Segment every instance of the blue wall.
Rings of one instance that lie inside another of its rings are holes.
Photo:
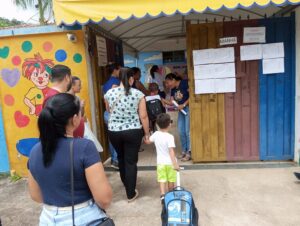
[[[143,52],[139,53],[138,58],[138,66],[141,70],[141,82],[145,82],[146,77],[148,73],[148,68],[149,68],[153,65],[163,65],[162,52],[158,52],[154,51],[156,52]]]
[[[3,125],[2,112],[1,105],[0,108],[0,173],[7,172],[9,172],[9,165],[8,154],[7,149],[6,142]]]
[[[259,81],[260,103],[260,156],[261,160],[292,160],[294,155],[294,140],[295,106],[295,18],[293,15],[292,17],[261,20],[261,25],[266,26],[266,37],[267,43],[284,42],[285,56],[285,72],[280,74],[264,75],[263,76],[261,66],[260,69]]]
[[[134,57],[128,54],[124,54],[124,66],[127,67],[131,67],[129,68],[133,67],[136,67],[137,65],[137,59]]]

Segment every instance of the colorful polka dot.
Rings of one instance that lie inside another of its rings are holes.
[[[37,94],[37,98],[40,99],[42,98],[41,94]]]
[[[73,59],[75,63],[81,63],[82,61],[82,55],[78,53],[76,53],[75,55],[74,53]]]
[[[22,45],[22,50],[27,53],[28,51],[29,53],[32,49],[32,43],[29,41],[24,41]]]
[[[58,50],[57,50],[55,54],[55,58],[58,62],[62,62],[66,60],[67,56],[67,52],[66,54],[65,50],[60,49]]]
[[[6,47],[0,48],[0,58],[6,59],[8,57],[9,53],[9,51],[10,51],[8,46],[4,46]]]
[[[4,96],[4,103],[8,106],[13,106],[15,101],[13,96],[8,94]]]
[[[46,42],[43,44],[43,48],[45,52],[50,52],[53,48],[53,46],[51,42]]]
[[[18,56],[14,56],[12,59],[12,61],[13,65],[17,66],[21,64],[21,58]]]

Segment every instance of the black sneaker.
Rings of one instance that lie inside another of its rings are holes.
[[[114,161],[111,162],[111,167],[117,170],[119,170],[119,167],[118,162]]]
[[[294,174],[299,181],[300,179],[300,173],[296,172],[294,172]]]

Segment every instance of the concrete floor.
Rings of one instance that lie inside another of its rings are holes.
[[[150,145],[142,144],[141,148],[141,152],[139,153],[139,157],[138,166],[142,167],[145,166],[156,166],[156,156],[155,145],[153,144]],[[171,118],[173,121],[172,125],[171,123],[170,133],[174,135],[176,145],[176,149],[174,150],[177,152],[177,156],[181,154],[181,150],[179,137],[177,129],[177,117],[178,113],[176,112],[168,112],[169,115],[170,113]],[[193,165],[192,161],[188,161],[190,162],[180,162],[180,164],[184,166],[187,165]],[[106,166],[110,166],[110,159],[109,159],[103,164]]]
[[[181,173],[182,185],[192,192],[200,215],[200,226],[300,226],[300,184],[293,176],[293,171],[300,171],[299,167],[295,167],[292,163],[244,163],[198,164],[193,166],[191,162],[185,163],[179,162],[187,169]],[[153,145],[143,146],[144,151],[139,153],[139,168],[146,171],[139,171],[137,187],[141,196],[134,203],[128,204],[123,186],[120,181],[118,173],[110,170],[107,174],[114,191],[113,202],[107,213],[114,219],[117,226],[161,226],[160,216],[161,208],[159,197],[159,189],[157,184],[155,171],[156,159],[155,149]],[[30,200],[25,179],[15,183],[10,183],[8,179],[0,179],[0,216],[3,226],[26,226],[37,225],[39,217],[41,206]],[[176,113],[172,112],[171,116],[174,122],[170,131],[175,136],[178,155],[180,151],[180,145],[176,128]]]
[[[200,218],[200,225],[207,226],[300,226],[300,183],[296,181],[292,173],[297,170],[300,171],[298,167],[285,166],[281,169],[279,164],[276,168],[228,169],[224,165],[223,169],[197,170],[187,170],[182,172],[182,185],[193,193],[196,205],[199,210]],[[128,204],[126,200],[125,192],[121,183],[117,172],[108,172],[107,174],[113,187],[114,193],[113,203],[107,213],[114,219],[117,226],[160,226],[160,214],[161,208],[159,198],[159,190],[155,178],[155,171],[140,171],[138,177],[138,183],[137,187],[142,195],[134,203]],[[37,225],[41,206],[31,201],[29,197],[25,179],[15,183],[10,183],[8,179],[0,179],[0,215],[3,226]]]

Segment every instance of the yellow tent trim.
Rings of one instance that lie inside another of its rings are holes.
[[[285,3],[295,4],[300,3],[300,0],[225,0],[53,0],[53,5],[56,23],[59,24],[63,23],[69,25],[76,23],[84,24],[89,22],[91,20],[95,22],[99,22],[103,20],[113,21],[119,18],[125,20],[130,18],[133,16],[137,18],[142,18],[148,15],[154,17],[158,16],[162,14],[168,15],[172,15],[177,12],[184,14],[187,14],[193,10],[197,12],[202,12],[208,9],[216,11],[224,7],[229,9],[233,9],[240,7],[248,8],[254,5],[263,6],[267,6],[270,4],[281,5]]]

